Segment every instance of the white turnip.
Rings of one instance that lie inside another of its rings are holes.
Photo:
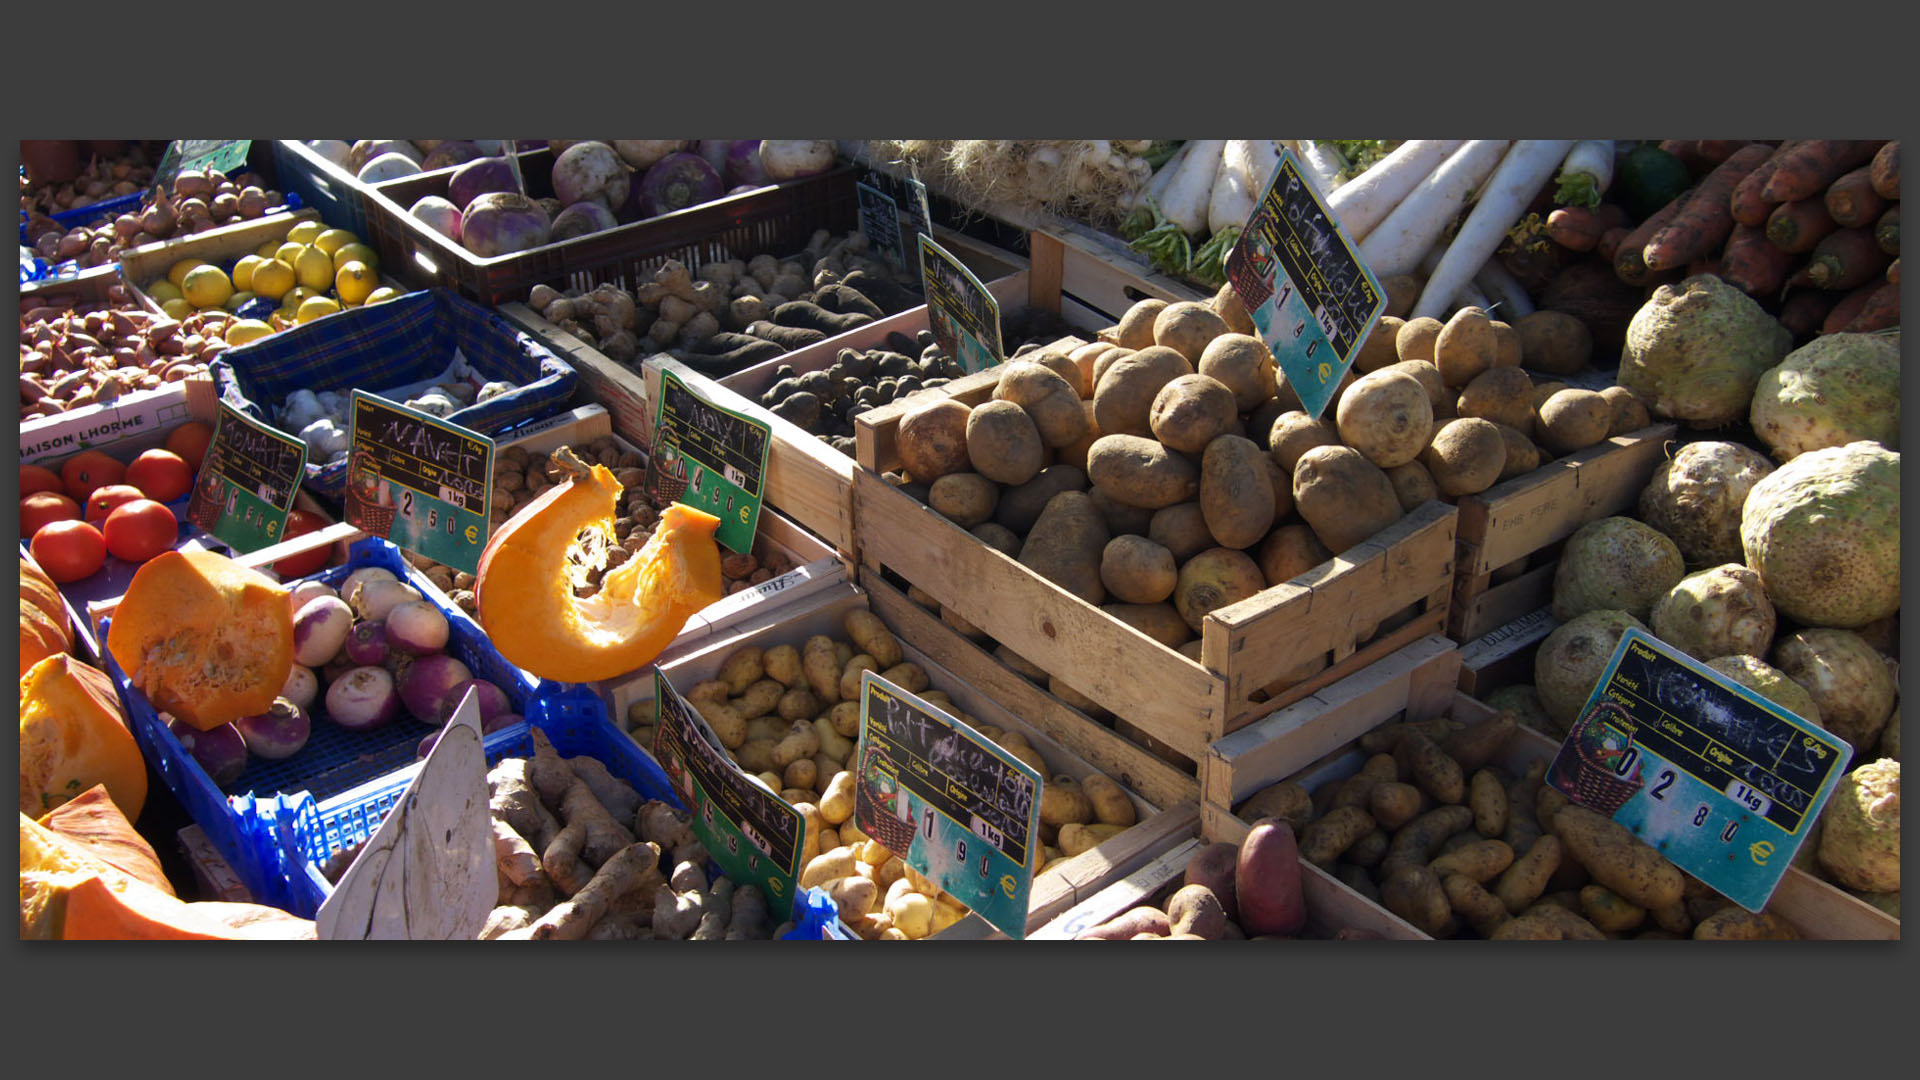
[[[636,171],[644,171],[668,155],[686,150],[690,144],[690,140],[615,140],[609,145],[625,163]]]
[[[610,145],[596,141],[583,141],[570,147],[555,160],[551,177],[555,195],[565,207],[585,201],[597,202],[610,211],[619,206],[626,200],[632,172]]]
[[[778,182],[826,172],[834,166],[836,149],[833,140],[763,140],[759,147],[761,165],[769,181]]]
[[[352,144],[342,140],[311,140],[305,145],[335,165],[345,168],[352,151]]]
[[[326,713],[329,719],[348,730],[361,731],[373,730],[390,722],[399,715],[402,703],[396,690],[393,675],[382,667],[364,666],[348,670],[330,683],[325,694]]]
[[[295,663],[289,670],[289,674],[279,695],[302,708],[310,708],[318,696],[318,679],[311,668]]]
[[[294,662],[309,667],[322,666],[339,654],[353,625],[353,612],[346,602],[334,596],[321,596],[307,602],[294,617]]]
[[[461,241],[461,210],[451,201],[441,196],[430,195],[419,199],[408,212],[456,244]]]
[[[385,615],[385,632],[389,646],[416,657],[424,656],[440,651],[447,643],[450,627],[446,616],[434,605],[424,600],[408,600],[394,605]]]
[[[354,583],[345,594],[345,600],[360,618],[366,620],[384,620],[392,609],[398,604],[422,599],[419,590],[394,578],[370,580]]]
[[[374,184],[422,172],[420,164],[412,159],[398,153],[387,153],[368,161],[358,172],[356,177],[361,183]]]

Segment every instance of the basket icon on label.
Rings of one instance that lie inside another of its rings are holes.
[[[1580,719],[1555,759],[1554,770],[1571,788],[1569,794],[1580,804],[1610,817],[1621,809],[1643,785],[1639,768],[1639,751],[1633,746],[1628,715],[1621,706],[1602,701]]]
[[[892,799],[884,799],[876,793],[882,781],[891,785],[891,777],[880,765],[886,755],[869,751],[863,769],[865,780],[857,786],[858,822],[863,831],[877,839],[889,850],[904,856],[912,844],[915,826],[911,819],[893,812]]]

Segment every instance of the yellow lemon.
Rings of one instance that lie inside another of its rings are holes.
[[[290,314],[294,311],[305,301],[321,294],[304,286],[298,286],[287,293],[282,299],[281,308]]]
[[[290,266],[296,266],[298,257],[301,251],[305,249],[306,245],[288,241],[278,245],[274,257]]]
[[[295,315],[296,322],[303,324],[313,320],[342,310],[340,303],[328,297],[315,296],[307,299],[300,304]]]
[[[258,295],[273,300],[281,300],[296,284],[296,275],[291,265],[277,259],[269,259],[262,262],[252,270],[249,278],[250,290]]]
[[[310,244],[327,229],[320,221],[309,219],[298,223],[289,230],[286,237],[287,241],[305,246]]]
[[[251,289],[251,279],[254,269],[266,260],[257,255],[250,254],[237,261],[231,274],[231,278],[235,288],[243,291]]]
[[[370,293],[363,303],[369,305],[379,303],[396,298],[403,295],[399,290],[387,286],[383,286]]]
[[[332,285],[334,278],[334,266],[330,255],[317,247],[309,246],[302,249],[293,265],[300,284],[317,292],[326,290]]]
[[[190,271],[196,268],[209,265],[206,260],[195,258],[187,258],[178,261],[167,271],[167,279],[176,286],[184,288],[184,280]]]
[[[261,245],[255,252],[260,258],[269,260],[277,257],[279,248],[283,245],[284,241],[270,240]]]
[[[194,312],[194,307],[183,297],[166,300],[160,304],[163,312],[176,321],[183,320]]]
[[[330,257],[346,245],[358,242],[358,237],[349,231],[341,229],[326,229],[308,243],[327,253]]]
[[[257,298],[257,293],[241,290],[233,293],[223,306],[228,312],[236,312],[247,303]]]
[[[378,286],[377,278],[373,271],[364,264],[357,262],[351,262],[340,268],[335,277],[335,292],[341,302],[349,306],[356,306],[364,302]]]
[[[183,294],[172,282],[164,280],[158,280],[148,287],[147,293],[156,304],[164,304],[167,300],[183,299]]]
[[[182,282],[183,295],[196,309],[219,308],[232,296],[234,289],[226,274],[217,267],[208,264],[188,270]]]
[[[275,332],[274,326],[265,321],[253,319],[240,319],[232,322],[226,329],[224,338],[230,346],[239,346],[269,336]]]
[[[377,269],[379,264],[376,253],[368,246],[362,243],[354,242],[338,249],[332,253],[336,272],[350,262],[359,262],[371,269]]]

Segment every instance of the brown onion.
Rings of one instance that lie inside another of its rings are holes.
[[[214,181],[204,172],[197,170],[186,170],[178,173],[172,186],[175,195],[187,199],[192,199],[211,195],[214,189]]]
[[[210,204],[210,210],[216,220],[225,222],[235,216],[238,212],[239,200],[236,194],[228,192],[216,196]]]

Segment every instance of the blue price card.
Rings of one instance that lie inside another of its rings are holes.
[[[1850,744],[1640,630],[1628,630],[1546,775],[1546,781],[1577,803],[1611,817],[1682,869],[1750,911],[1762,911],[1853,756]]]
[[[1042,776],[977,731],[868,670],[861,677],[861,734],[854,767],[856,825],[864,832],[1012,939],[1026,937],[1034,846],[1040,842],[1038,822]]]
[[[1387,302],[1385,292],[1290,150],[1282,150],[1280,163],[1225,263],[1227,277],[1310,417],[1320,417]]]

